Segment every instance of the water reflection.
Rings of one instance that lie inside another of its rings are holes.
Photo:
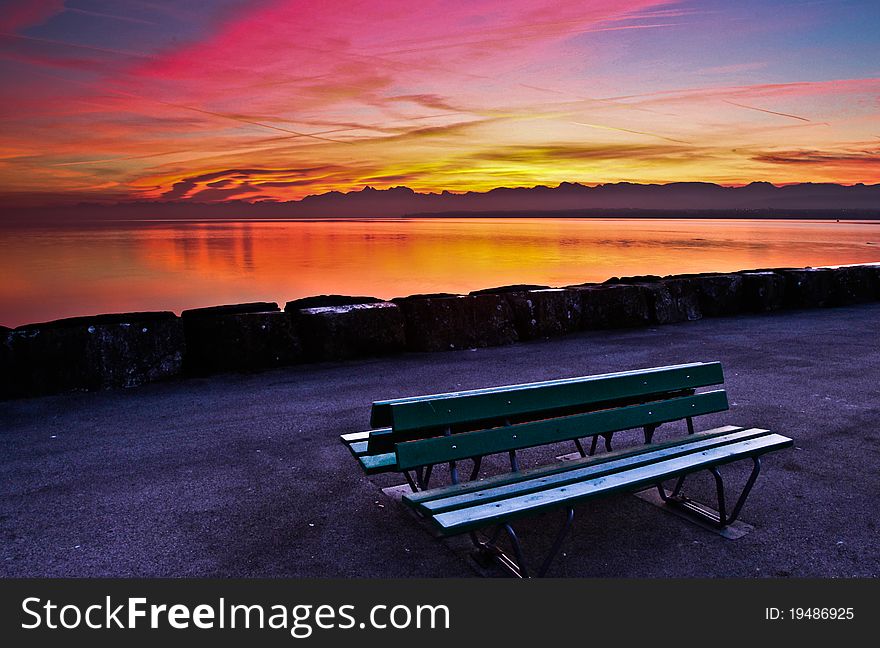
[[[798,266],[880,261],[880,223],[810,221],[562,219],[417,219],[315,222],[219,222],[118,224],[87,228],[37,228],[0,231],[0,323],[9,326],[67,316],[131,310],[181,309],[223,303],[256,300],[280,301],[320,293],[367,294],[385,298],[421,292],[461,292],[509,283],[561,285],[601,280],[620,274],[664,274],[779,266]]]

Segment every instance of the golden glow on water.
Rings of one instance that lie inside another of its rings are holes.
[[[557,286],[603,280],[616,275],[688,273],[766,267],[825,265],[880,261],[880,221],[869,222],[631,219],[415,219],[411,220],[157,223],[116,224],[89,228],[37,228],[0,231],[0,324],[9,326],[70,316],[141,310],[180,310],[194,307],[259,300],[283,302],[297,297],[325,293],[369,295],[385,298],[425,292],[462,292],[510,283],[533,283]]]

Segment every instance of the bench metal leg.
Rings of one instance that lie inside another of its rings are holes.
[[[735,522],[738,518],[745,502],[760,472],[761,464],[759,457],[753,457],[753,468],[733,509],[728,516],[726,506],[726,499],[722,475],[718,467],[714,466],[708,469],[715,479],[718,504],[718,509],[714,510],[682,494],[681,491],[686,475],[679,476],[674,488],[671,493],[667,493],[662,483],[657,483],[658,493],[666,504],[680,508],[701,519],[706,520],[721,529]]]
[[[588,455],[587,454],[579,438],[574,438],[574,442],[579,453],[581,457],[585,457]]]
[[[608,433],[606,434],[598,435],[594,435],[592,438],[590,451],[589,452],[589,456],[593,456],[596,452],[598,441],[598,436],[603,436],[604,444],[606,451],[610,452],[612,449],[611,443],[612,441],[613,433]]]
[[[671,493],[667,495],[665,488],[662,483],[657,483],[658,492],[662,500],[667,503],[671,503],[671,500],[675,500],[679,498],[683,486],[686,479],[687,475],[681,475],[676,481],[676,483]]]
[[[470,482],[477,478],[481,467],[482,456],[471,457],[473,464],[469,478]],[[456,461],[450,461],[449,464],[450,479],[452,484],[456,484],[460,483]]]
[[[504,524],[497,527],[490,538],[482,541],[476,532],[470,533],[470,538],[480,554],[484,555],[492,559],[513,576],[519,578],[531,578],[526,564],[517,534],[510,524]],[[536,574],[539,578],[544,576],[561,548],[563,542],[572,525],[575,510],[570,506],[566,510],[566,518],[556,537],[552,546]],[[498,537],[502,531],[509,537],[514,556],[507,555],[497,544]]]
[[[416,492],[427,489],[433,468],[433,464],[425,466],[421,466],[413,470],[412,473],[409,471],[402,471],[408,484],[413,492]]]
[[[427,489],[433,468],[433,464],[425,466],[421,466],[412,471],[402,471],[408,484],[413,492],[416,492]]]
[[[761,463],[760,462],[760,457],[753,457],[753,469],[738,499],[730,516],[725,518],[726,522],[725,525],[733,523],[738,518],[744,504],[760,472]],[[718,492],[721,499],[720,511],[724,514],[723,502],[724,502],[723,484],[720,473],[716,468],[714,472],[716,475],[716,479],[718,486]]]
[[[511,561],[502,551],[497,556],[498,561],[504,563],[509,563],[508,568],[517,576],[521,578],[528,578],[528,572],[522,552],[518,537],[514,530],[510,524],[506,524],[501,526],[508,536],[512,545],[515,556],[515,562]]]
[[[536,576],[541,577],[545,575],[555,557],[561,548],[564,539],[572,525],[574,514],[574,509],[570,506],[566,512],[566,517],[562,527],[559,532],[551,548]]]
[[[482,456],[477,456],[472,459],[473,463],[473,467],[470,475],[469,480],[472,481],[476,479],[479,473],[481,466]]]
[[[458,484],[459,480],[456,461],[448,462],[450,476],[450,480],[452,484]]]
[[[423,490],[427,488],[430,480],[433,468],[433,464],[429,464],[429,465],[419,470],[418,476],[419,478],[419,487]]]

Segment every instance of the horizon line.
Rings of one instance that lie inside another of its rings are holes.
[[[469,190],[463,191],[444,189],[419,191],[406,185],[396,185],[380,188],[367,183],[358,189],[342,190],[332,190],[287,200],[258,199],[252,200],[231,198],[213,201],[201,201],[190,199],[129,199],[103,200],[95,198],[63,202],[62,195],[50,193],[14,192],[0,194],[0,209],[35,209],[92,206],[103,207],[149,205],[190,205],[211,206],[234,205],[289,205],[300,204],[310,199],[333,195],[348,196],[372,192],[381,193],[403,190],[417,196],[455,196],[486,195],[496,191],[523,191],[544,189],[557,190],[566,187],[578,187],[586,189],[627,186],[642,187],[667,187],[679,185],[692,185],[711,186],[723,189],[742,189],[757,185],[779,189],[807,186],[816,186],[846,188],[880,188],[880,183],[855,182],[850,184],[837,182],[788,182],[778,183],[761,180],[755,180],[743,183],[725,183],[697,180],[653,182],[622,181],[599,183],[586,183],[574,181],[563,181],[556,185],[546,184],[524,185],[501,185],[483,190]],[[42,203],[32,202],[15,204],[7,198],[29,198],[36,199],[54,196],[59,201]]]

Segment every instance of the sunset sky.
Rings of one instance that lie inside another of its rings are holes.
[[[880,183],[880,2],[743,0],[710,2],[481,0],[257,1],[225,0],[3,0],[0,7],[0,199],[7,204],[50,204],[88,200],[288,200],[327,191],[406,185],[418,191],[457,191],[561,183],[707,181],[739,185],[750,181]]]

